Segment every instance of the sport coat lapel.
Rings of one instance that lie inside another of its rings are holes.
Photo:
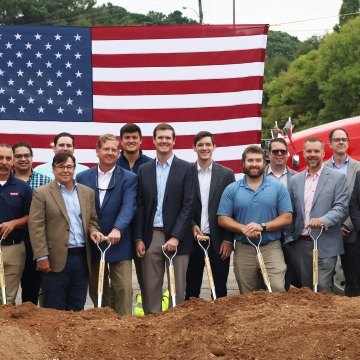
[[[81,216],[84,230],[85,229],[87,229],[87,224],[89,223],[89,219],[87,217],[88,212],[87,211],[87,207],[91,205],[87,204],[87,200],[86,195],[83,188],[81,186],[77,186],[77,192],[80,206]]]
[[[65,202],[62,195],[56,180],[53,180],[50,184],[49,186],[51,195],[52,195],[56,203],[59,207],[64,217],[69,224],[71,224],[70,223],[66,207]]]
[[[350,157],[349,159],[349,163],[347,177],[347,186],[350,187],[350,185],[354,183],[355,179],[356,172],[357,172],[356,164]]]
[[[321,171],[321,172],[315,192],[313,200],[312,207],[313,208],[318,198],[325,186],[325,185],[329,178],[329,169],[327,166],[323,166],[323,168]]]
[[[177,169],[177,165],[178,165],[176,156],[174,156],[170,169],[168,177],[166,184],[164,196],[164,202],[170,190],[168,189],[173,189],[173,187],[172,183],[174,180],[176,176]],[[156,175],[155,173],[155,177],[156,179]]]
[[[298,179],[299,187],[299,196],[300,202],[301,212],[304,216],[305,210],[304,198],[305,190],[305,182],[306,178],[307,170],[304,170],[300,175]]]
[[[209,209],[212,205],[211,204],[211,200],[213,199],[215,191],[216,190],[218,186],[218,182],[220,181],[220,170],[216,163],[213,162],[212,167],[211,180],[210,184],[209,197]]]

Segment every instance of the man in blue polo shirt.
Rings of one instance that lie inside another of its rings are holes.
[[[19,286],[25,263],[25,249],[24,240],[26,232],[25,231],[28,221],[29,208],[31,203],[32,193],[31,189],[27,183],[16,178],[11,172],[13,164],[13,152],[11,146],[7,144],[0,144],[0,230],[1,248],[3,255],[7,302],[14,304]]]
[[[260,147],[252,145],[245,149],[242,155],[243,170],[245,175],[242,179],[229,185],[225,190],[221,198],[217,214],[219,225],[226,229],[235,233],[236,244],[234,256],[234,270],[239,289],[241,294],[259,290],[259,267],[257,262],[255,248],[249,243],[248,238],[257,245],[261,236],[261,250],[268,273],[271,286],[273,291],[281,291],[285,290],[284,286],[286,267],[280,241],[281,235],[281,230],[292,222],[292,207],[289,194],[285,186],[264,176],[265,164],[265,154]]]

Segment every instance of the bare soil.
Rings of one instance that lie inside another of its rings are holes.
[[[121,317],[108,308],[87,310],[77,313],[38,308],[29,303],[15,306],[8,305],[0,307],[0,359],[53,360],[82,359],[110,360],[171,359],[222,359],[264,359],[268,360],[291,359],[360,359],[360,298],[347,298],[323,293],[315,294],[309,290],[301,289],[283,293],[275,293],[257,292],[246,296],[236,295],[214,301],[193,299],[166,312],[143,317],[127,316]]]

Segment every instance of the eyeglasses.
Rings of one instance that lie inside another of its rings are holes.
[[[348,140],[348,138],[333,138],[332,141],[335,142],[347,142]]]
[[[70,171],[74,169],[76,167],[73,165],[56,165],[55,167],[61,171],[68,170],[66,171]]]
[[[115,186],[115,173],[114,173],[111,179],[110,180],[110,181],[107,188],[100,188],[98,182],[98,174],[96,177],[96,188],[101,191],[107,191],[113,189]],[[112,181],[112,185],[111,183]]]
[[[14,158],[19,159],[23,158],[28,159],[32,156],[30,153],[27,153],[23,154],[14,154]]]
[[[280,149],[276,150],[271,150],[271,153],[274,155],[285,155],[289,152],[287,150],[283,149]]]

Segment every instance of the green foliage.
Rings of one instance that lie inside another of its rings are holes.
[[[267,105],[264,109],[264,128],[265,132],[274,125],[276,120],[282,127],[290,115],[294,121],[298,130],[343,118],[359,115],[360,111],[360,104],[359,100],[360,88],[360,17],[346,23],[340,30],[340,33],[334,33],[325,37],[320,43],[319,48],[299,57],[292,62],[286,72],[282,72],[278,77],[274,78],[263,87],[266,94]]]
[[[343,0],[339,15],[339,24],[340,28],[348,21],[355,18],[359,16],[360,8],[360,1],[358,0]],[[351,15],[346,15],[348,14],[353,14]]]

